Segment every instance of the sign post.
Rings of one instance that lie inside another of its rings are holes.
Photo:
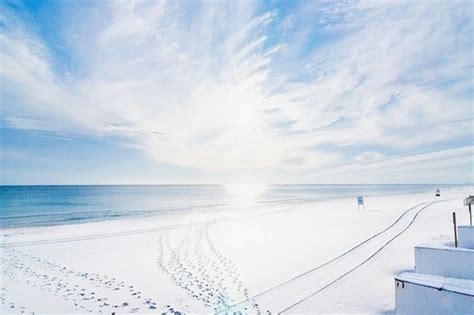
[[[364,210],[365,210],[364,199],[363,201],[363,196],[357,196],[358,207],[360,211],[360,206],[362,205]]]
[[[456,214],[454,211],[452,214],[453,215],[453,219],[454,233],[455,247],[457,247],[458,246],[457,233],[456,215]]]

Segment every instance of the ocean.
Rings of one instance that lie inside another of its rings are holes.
[[[452,185],[410,184],[396,185],[389,185],[220,185],[136,185],[128,186],[122,185],[100,186],[87,185],[65,186],[0,186],[0,228],[26,226],[68,224],[99,221],[134,216],[159,215],[167,213],[205,210],[209,211],[225,206],[270,203],[285,203],[362,196],[397,194],[406,193],[416,193],[454,186]]]

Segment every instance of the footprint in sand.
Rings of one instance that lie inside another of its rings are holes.
[[[66,301],[71,301],[71,305],[74,304],[75,309],[90,312],[104,308],[110,308],[111,304],[106,302],[107,297],[96,298],[96,292],[90,292],[86,287],[97,287],[103,295],[108,290],[109,297],[115,301],[120,288],[134,288],[134,285],[127,285],[124,281],[119,282],[114,278],[103,275],[92,273],[86,273],[76,272],[58,264],[54,264],[41,259],[25,254],[18,250],[9,247],[6,255],[2,256],[3,275],[9,275],[12,281],[20,282],[16,276],[28,277],[27,285],[40,288],[62,298]],[[122,301],[112,305],[131,310],[138,310],[136,303],[142,301],[139,290],[136,295],[136,302]],[[2,293],[1,300],[4,305],[5,297],[6,288],[2,288]],[[79,287],[79,282],[84,284],[84,286]],[[153,302],[153,305],[156,309],[156,304]],[[77,294],[78,299],[73,296]],[[14,309],[17,307],[12,304]]]

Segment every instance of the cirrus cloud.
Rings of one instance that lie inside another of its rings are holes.
[[[53,47],[58,44],[36,32],[34,22],[19,14],[22,5],[3,5],[1,43],[2,119],[9,127],[99,138],[113,136],[157,161],[214,172],[249,170],[262,173],[271,180],[310,181],[316,178],[330,181],[334,174],[346,173],[347,167],[360,167],[364,161],[401,165],[411,157],[427,156],[434,165],[459,165],[458,159],[464,159],[464,168],[472,145],[472,47],[473,29],[472,4],[468,2],[396,2],[382,3],[374,1],[334,2],[302,2],[287,10],[277,7],[263,7],[259,2],[201,2],[112,1],[89,4],[87,8],[70,8],[63,3],[60,41],[75,67],[61,60]],[[410,163],[422,165],[427,161],[414,158]],[[376,181],[381,177],[375,170],[369,179]]]

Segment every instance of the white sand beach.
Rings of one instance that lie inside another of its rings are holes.
[[[462,198],[473,192],[472,187],[443,189],[441,197],[435,197],[434,192],[415,194],[369,197],[365,199],[366,210],[359,211],[355,199],[294,203],[265,203],[236,207],[222,207],[215,211],[202,212],[198,208],[191,214],[174,214],[71,225],[2,229],[1,264],[1,314],[36,313],[137,313],[200,314],[241,312],[251,314],[298,314],[345,313],[386,314],[394,311],[394,275],[414,268],[414,246],[421,244],[453,244],[452,211],[456,212],[459,224],[469,224],[467,208],[463,206]]]
[[[81,314],[167,314],[274,315],[281,314],[474,315],[474,243],[474,233],[467,205],[474,206],[474,75],[474,0],[438,1],[348,0],[201,0],[173,1],[141,0],[1,0],[0,5],[0,281],[0,315]],[[460,231],[459,248],[455,248],[454,211]]]

